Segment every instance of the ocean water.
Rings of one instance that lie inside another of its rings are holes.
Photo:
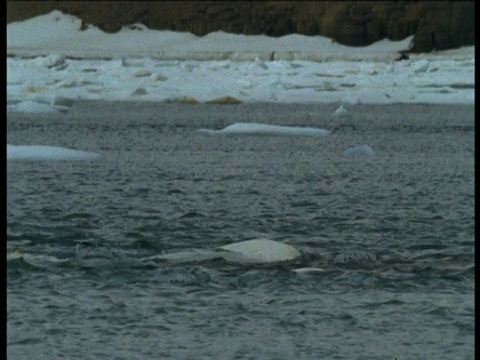
[[[51,114],[7,113],[7,143],[14,145],[50,145],[100,153],[100,160],[81,162],[7,162],[7,298],[7,354],[9,359],[433,359],[474,359],[474,106],[422,105],[356,105],[348,108],[353,117],[341,120],[332,116],[338,104],[310,105],[293,104],[191,105],[156,103],[77,102],[67,113]],[[193,249],[209,249],[226,244],[261,237],[290,244],[299,250],[303,256],[286,264],[244,265],[217,260],[173,265],[150,258],[155,255]],[[293,126],[312,126],[334,131],[326,138],[206,136],[197,129],[221,129],[238,121]],[[371,147],[376,156],[347,156],[345,149],[364,145]],[[299,274],[291,270],[303,267],[323,268],[322,272]],[[16,249],[23,256],[11,257]]]

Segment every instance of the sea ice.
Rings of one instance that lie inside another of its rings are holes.
[[[39,57],[33,60],[34,64],[40,67],[44,67],[49,68],[59,67],[65,64],[65,58],[62,56],[57,54],[53,54],[45,57]]]
[[[428,69],[430,65],[430,63],[428,60],[422,59],[415,63],[415,64],[413,67],[414,74],[415,73],[425,73]]]
[[[18,103],[13,105],[7,105],[7,112],[13,112],[36,113],[55,113],[59,111],[55,107],[48,104],[45,104],[34,101],[22,101]]]
[[[331,103],[338,102],[344,106],[361,103],[452,103],[473,104],[475,100],[473,79],[475,70],[474,47],[420,54],[410,54],[410,60],[394,62],[400,52],[410,49],[414,36],[400,41],[383,40],[366,47],[348,47],[321,36],[306,36],[295,34],[274,38],[263,35],[238,35],[218,32],[199,37],[192,34],[147,29],[143,26],[126,27],[117,33],[109,34],[91,26],[81,32],[81,19],[55,11],[32,19],[7,24],[7,95],[9,99],[37,101],[37,96],[41,95],[51,100],[56,96],[67,96],[74,99],[117,100],[130,100],[133,94],[138,101],[161,101],[183,97],[193,98],[203,102],[229,94],[243,102]],[[146,94],[141,90],[132,94],[138,88],[145,88]],[[459,88],[454,84],[469,84]],[[17,108],[8,106],[7,112]],[[157,74],[158,68],[162,68],[162,74]]]

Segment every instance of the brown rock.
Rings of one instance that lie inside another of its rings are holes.
[[[204,102],[208,104],[219,104],[226,105],[239,104],[243,102],[231,96],[226,96],[224,97],[223,97]]]
[[[381,39],[385,38],[385,31],[386,33],[384,26],[381,21],[380,21],[376,19],[372,19],[374,20],[370,21],[366,24],[365,31],[365,38],[367,43],[372,43],[378,40],[375,39]]]
[[[372,20],[373,18],[372,7],[373,9],[373,4],[369,2],[359,2],[350,7],[350,19],[354,22],[356,22],[360,24],[364,24]]]

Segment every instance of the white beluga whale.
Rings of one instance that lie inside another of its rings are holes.
[[[237,136],[274,136],[297,137],[324,137],[331,133],[329,131],[324,129],[308,127],[301,127],[285,126],[254,123],[235,123],[220,130],[202,129],[198,130],[200,133],[212,135]]]
[[[27,146],[7,145],[7,161],[33,161],[31,162],[40,161],[78,161],[93,160],[98,158],[101,156],[95,153],[58,147],[37,145]]]
[[[218,247],[212,250],[194,250],[172,253],[156,255],[145,259],[146,260],[157,260],[164,261],[168,263],[180,263],[199,262],[217,259],[223,259],[227,262],[241,264],[269,264],[292,260],[301,256],[300,252],[290,245],[267,239],[254,239],[230,244]]]
[[[21,248],[16,247],[12,252],[7,254],[7,262],[14,261],[22,261],[31,265],[42,267],[49,263],[63,263],[69,261],[69,259],[61,259],[51,256],[40,254],[32,254],[24,253]]]
[[[310,267],[307,267],[303,268],[293,269],[292,271],[298,274],[313,274],[322,273],[326,271],[325,269],[321,268]]]
[[[14,260],[23,259],[23,253],[20,248],[15,248],[13,252],[9,254],[7,254],[7,261]]]
[[[232,258],[235,259],[240,260],[240,262],[265,263],[271,263],[292,260],[301,256],[298,250],[287,244],[282,243],[267,239],[254,239],[222,246],[217,248],[226,251],[221,254],[227,261]]]

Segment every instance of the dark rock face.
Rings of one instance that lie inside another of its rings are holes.
[[[474,45],[474,1],[386,1],[382,2],[330,1],[167,1],[158,2],[118,1],[86,2],[60,1],[7,1],[7,23],[23,20],[42,14],[48,13],[55,9],[82,19],[85,23],[92,24],[107,32],[116,32],[126,25],[137,23],[141,23],[152,29],[184,31],[200,36],[219,30],[232,33],[253,34],[265,34],[271,36],[280,36],[292,33],[308,35],[321,35],[332,38],[339,43],[352,46],[364,46],[385,38],[400,40],[410,35],[415,35],[414,52],[431,51],[470,45]]]

